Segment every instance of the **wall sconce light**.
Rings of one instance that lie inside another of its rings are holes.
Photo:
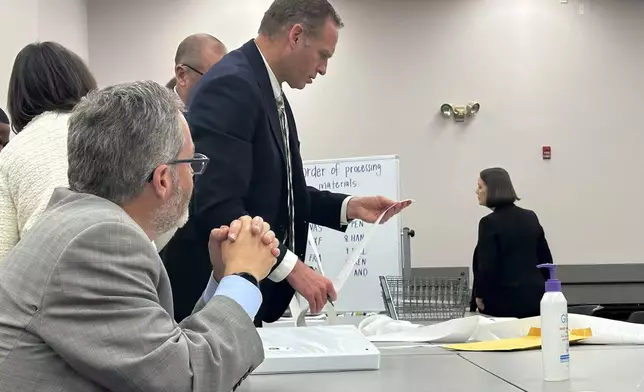
[[[476,114],[480,109],[480,104],[477,102],[471,102],[464,106],[455,106],[451,104],[446,103],[441,106],[440,110],[442,115],[447,118],[453,117],[454,121],[459,122],[463,122],[467,118]]]

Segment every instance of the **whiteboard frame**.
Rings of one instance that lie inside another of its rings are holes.
[[[391,155],[381,155],[357,157],[345,158],[336,158],[312,160],[303,161],[303,167],[312,164],[326,164],[338,162],[354,162],[380,160],[380,161],[389,160],[394,160],[397,179],[396,188],[396,195],[394,196],[394,200],[399,201],[401,197],[400,174],[400,160],[399,155],[395,154]],[[403,277],[403,264],[404,262],[402,252],[402,215],[399,214],[394,217],[398,236],[396,243],[398,252],[398,268],[399,276]],[[381,311],[385,310],[383,305],[383,309],[356,309],[352,311],[368,312]],[[392,224],[391,220],[388,224]],[[311,229],[307,226],[309,230]]]

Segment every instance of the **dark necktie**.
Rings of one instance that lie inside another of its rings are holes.
[[[283,93],[276,100],[284,145],[286,158],[287,190],[288,194],[287,199],[287,203],[289,219],[289,223],[287,235],[288,242],[290,245],[289,249],[295,253],[294,222],[294,202],[293,197],[292,174],[291,158],[289,138],[289,132]]]

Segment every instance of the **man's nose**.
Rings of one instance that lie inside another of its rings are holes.
[[[325,75],[327,71],[327,67],[326,64],[324,64],[317,68],[318,75],[319,74],[323,76]]]

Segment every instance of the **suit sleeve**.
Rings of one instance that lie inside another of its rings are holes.
[[[485,217],[479,222],[479,229],[477,249],[477,266],[478,270],[476,276],[476,297],[484,299],[492,289],[498,269],[498,257],[496,236],[490,220]]]
[[[62,254],[46,290],[36,332],[59,355],[80,374],[109,390],[132,391],[203,392],[233,390],[243,378],[263,361],[262,344],[250,318],[236,302],[224,296],[213,297],[207,304],[201,303],[196,312],[179,324],[175,323],[172,316],[161,306],[157,288],[161,274],[161,263],[153,247],[136,228],[114,223],[103,223],[91,227],[74,239]]]
[[[321,191],[308,185],[307,190],[309,197],[311,206],[310,221],[315,224],[338,230],[342,230],[343,226],[341,223],[341,216],[342,202],[349,196],[344,194],[334,193],[327,191]]]
[[[478,252],[476,246],[473,253],[472,270],[473,279],[472,288],[472,294],[470,300],[470,312],[475,312],[477,309],[476,301],[475,301],[477,289],[476,290],[477,285],[478,261]]]
[[[540,223],[538,223],[539,229],[539,236],[537,242],[537,257],[540,264],[549,264],[553,263],[553,258],[548,243],[546,239],[544,230]],[[545,280],[549,279],[549,273],[546,268],[541,270]],[[535,218],[538,220],[535,213]]]

